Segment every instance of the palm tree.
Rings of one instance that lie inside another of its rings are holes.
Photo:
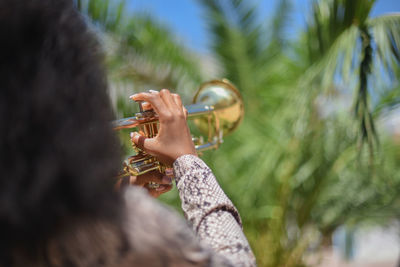
[[[399,98],[398,81],[399,65],[399,18],[395,14],[372,19],[367,18],[374,1],[348,0],[328,0],[314,1],[309,24],[305,31],[295,41],[284,38],[290,15],[290,0],[280,1],[276,13],[267,26],[258,17],[257,8],[247,1],[235,0],[224,1],[198,0],[203,4],[212,39],[212,49],[222,72],[217,74],[227,77],[239,87],[244,97],[246,108],[246,116],[241,128],[225,141],[221,150],[206,154],[204,158],[214,171],[220,182],[241,212],[246,232],[261,266],[303,266],[303,255],[312,247],[317,248],[329,241],[330,234],[340,225],[368,221],[380,222],[375,218],[394,218],[400,205],[397,192],[400,188],[399,165],[400,158],[392,141],[384,138],[380,150],[369,149],[369,154],[357,148],[357,140],[364,140],[372,149],[376,141],[373,121],[397,106]],[[123,12],[123,1],[95,0],[80,0],[76,5],[90,18],[95,28],[100,31],[107,51],[107,62],[113,87],[111,91],[117,109],[123,116],[133,111],[122,96],[128,91],[167,86],[187,95],[193,95],[182,88],[193,88],[204,76],[196,63],[197,57],[176,40],[168,29],[158,24],[150,17],[137,14],[130,16]],[[352,92],[356,92],[354,109],[361,131],[356,131],[353,126],[355,120],[348,114],[347,109],[337,105]],[[176,194],[167,194],[163,200],[178,205]],[[374,161],[368,160],[372,155],[376,156]]]
[[[323,70],[324,79],[329,82],[336,78],[336,84],[341,80],[348,84],[350,79],[358,81],[353,87],[356,92],[354,112],[358,119],[360,127],[360,141],[367,141],[372,156],[373,147],[377,142],[377,138],[369,95],[382,93],[381,75],[388,75],[391,84],[396,82],[397,77],[389,75],[398,68],[400,61],[400,14],[392,14],[370,19],[369,15],[376,0],[357,0],[353,1],[337,0],[314,1],[312,18],[307,33],[308,56],[310,65],[325,56],[327,60],[326,69]],[[379,101],[379,97],[375,97],[375,102]]]
[[[111,95],[119,116],[125,116],[133,111],[127,99],[132,92],[138,92],[151,89],[168,88],[175,90],[185,95],[191,93],[202,80],[202,73],[200,67],[197,63],[198,59],[182,44],[178,42],[176,38],[168,28],[157,22],[149,16],[138,14],[129,17],[126,13],[126,5],[124,0],[113,1],[107,0],[76,0],[76,4],[81,13],[86,14],[102,40],[106,53],[106,62],[109,69],[109,78],[112,82]]]
[[[399,16],[393,15],[372,19],[367,18],[374,1],[346,1],[342,0],[314,1],[311,20],[304,34],[293,44],[282,38],[290,1],[281,1],[271,26],[265,29],[257,22],[256,9],[244,1],[236,0],[225,2],[202,0],[213,39],[214,53],[219,59],[226,76],[240,86],[247,105],[247,116],[242,127],[233,139],[227,141],[223,151],[209,155],[208,161],[221,179],[228,191],[237,199],[245,221],[252,227],[248,232],[261,264],[267,266],[300,266],[303,253],[319,236],[328,237],[339,225],[360,220],[369,212],[378,212],[379,207],[386,206],[393,213],[398,185],[395,165],[392,169],[379,169],[375,166],[375,174],[370,171],[375,162],[364,163],[364,155],[356,147],[356,140],[367,141],[371,158],[374,152],[373,143],[376,138],[368,97],[368,85],[377,94],[379,87],[367,82],[370,75],[383,76],[378,65],[383,62],[387,72],[398,69],[399,33]],[[325,115],[328,109],[326,102],[334,107],[335,99],[349,93],[356,86],[355,109],[362,133],[357,138],[357,131],[352,131],[352,119],[343,110]],[[378,98],[381,107],[390,102],[392,106],[396,104],[398,94],[392,94],[396,80],[395,76],[385,93],[388,98]],[[394,189],[390,197],[386,198],[383,193],[389,180]]]

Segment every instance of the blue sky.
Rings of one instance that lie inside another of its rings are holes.
[[[177,34],[178,38],[186,43],[189,48],[201,53],[207,52],[208,36],[202,8],[196,0],[127,0],[129,12],[136,11],[150,13],[162,23],[165,24]],[[291,25],[292,30],[288,34],[295,35],[298,30],[305,25],[306,15],[310,7],[310,0],[292,0],[293,12]],[[400,12],[400,0],[377,0],[372,12],[372,16],[377,16],[385,13],[394,12]],[[260,18],[267,20],[271,17],[276,5],[279,0],[245,0],[255,2],[260,8],[259,12]]]

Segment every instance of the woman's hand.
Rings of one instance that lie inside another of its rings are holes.
[[[187,115],[187,111],[182,104],[180,96],[176,94],[171,94],[168,89],[164,89],[159,92],[155,91],[139,93],[131,96],[131,99],[138,101],[144,101],[148,102],[159,116],[160,128],[157,136],[153,138],[147,138],[137,133],[132,134],[132,140],[136,145],[147,153],[155,157],[161,162],[170,166],[171,166],[176,159],[181,156],[187,154],[197,155],[186,120]]]
[[[154,197],[159,197],[160,195],[169,191],[172,189],[172,180],[169,176],[164,175],[157,171],[152,171],[142,175],[136,176],[129,176],[119,179],[115,186],[116,190],[120,190],[124,187],[131,185],[140,186],[146,188],[149,194]],[[149,183],[155,183],[159,185],[157,188],[152,188]]]

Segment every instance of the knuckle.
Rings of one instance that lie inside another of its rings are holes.
[[[177,113],[177,117],[181,119],[185,119],[185,117],[186,117],[184,112],[182,111],[178,111]]]
[[[147,94],[146,97],[145,101],[149,101],[150,102],[154,100],[155,99],[155,95],[153,94]]]
[[[152,99],[160,98],[159,97],[159,93],[151,93],[153,94],[149,94],[149,98]]]
[[[167,89],[163,89],[159,92],[163,95],[170,94],[170,91]]]
[[[168,122],[170,122],[174,120],[174,117],[172,113],[168,112],[164,112],[163,116],[162,117],[163,121]]]

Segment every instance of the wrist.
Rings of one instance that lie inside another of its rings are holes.
[[[187,155],[194,156],[198,157],[197,151],[195,150],[193,151],[184,151],[180,153],[177,153],[175,157],[174,158],[172,163],[173,163],[178,159],[182,157]]]

